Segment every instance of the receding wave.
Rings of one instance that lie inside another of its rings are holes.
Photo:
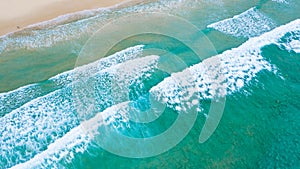
[[[0,93],[0,117],[1,117],[35,98],[40,97],[54,91],[62,88],[74,81],[73,76],[75,71],[77,75],[82,77],[91,75],[94,72],[101,70],[103,70],[126,61],[140,57],[143,49],[143,45],[139,45],[137,46],[131,47],[124,50],[116,53],[110,56],[89,64],[57,75],[44,82],[28,85],[9,92],[4,93]]]
[[[200,63],[190,67],[178,73],[174,73],[150,89],[150,94],[154,96],[159,101],[178,111],[188,109],[190,104],[195,104],[202,99],[209,99],[214,97],[227,95],[241,90],[243,86],[248,84],[260,71],[264,70],[276,73],[276,67],[264,60],[261,54],[261,48],[267,45],[279,43],[280,39],[290,32],[300,31],[300,21],[299,19],[279,27],[258,37],[251,38],[240,46],[220,54],[207,59]],[[92,137],[86,133],[90,130],[95,130],[101,125],[107,125],[116,121],[116,120],[126,122],[127,116],[130,112],[126,111],[130,102],[126,102],[121,102],[108,106],[91,118],[83,122],[69,131],[68,133],[52,142],[44,151],[41,151],[28,161],[24,163],[14,166],[14,168],[26,168],[36,166],[56,166],[61,159],[65,158],[71,160],[74,152],[83,152],[87,147]],[[150,67],[139,59],[135,61],[140,64],[143,63],[148,72],[156,68],[156,62],[159,56],[147,56],[144,61],[149,62],[149,59],[153,61]],[[1,138],[1,142],[5,149],[12,149],[12,143],[18,143],[17,139],[13,140],[6,134]],[[0,131],[11,131],[6,129],[13,129],[6,126],[14,127],[13,123],[7,119],[0,126],[5,126],[5,130]],[[190,96],[195,92],[198,93],[199,100],[191,100]],[[69,119],[65,120],[61,120],[61,125],[65,126]],[[8,158],[11,151],[5,151]],[[99,119],[103,119],[105,123],[99,123]],[[140,72],[133,75],[139,75]],[[37,109],[31,109],[32,112]],[[136,64],[128,64],[133,66]],[[117,69],[117,67],[109,69]],[[126,62],[122,64],[126,65]],[[21,118],[13,117],[17,119]]]
[[[175,109],[187,109],[187,103],[192,102],[189,99],[193,92],[199,92],[198,99],[211,99],[215,97],[222,97],[232,93],[238,91],[252,79],[256,76],[256,74],[262,70],[265,70],[277,73],[277,68],[264,59],[261,53],[261,48],[268,45],[273,44],[277,45],[289,51],[299,52],[300,46],[300,18],[287,24],[279,27],[258,37],[251,38],[239,47],[226,51],[221,54],[212,57],[179,73],[175,73],[153,88],[151,90],[152,93],[156,93],[157,99]]]
[[[274,28],[276,25],[273,20],[265,15],[257,9],[254,6],[246,11],[238,15],[236,15],[231,18],[226,19],[215,23],[213,23],[207,26],[208,28],[212,28],[221,32],[232,35],[236,37],[244,37],[248,38],[257,36]]]
[[[192,0],[174,1],[167,0],[155,1],[150,1],[138,3],[134,5],[130,6],[116,6],[112,8],[101,8],[93,10],[88,10],[76,13],[61,16],[55,19],[41,23],[30,26],[23,30],[0,37],[0,53],[7,51],[23,49],[31,49],[52,47],[53,46],[60,42],[72,42],[76,41],[77,45],[73,45],[74,50],[80,50],[81,46],[80,44],[85,41],[95,32],[100,28],[111,20],[111,18],[115,18],[120,17],[127,14],[150,12],[171,12],[176,13],[177,9],[186,7],[187,8],[192,8],[194,4],[200,3]]]
[[[288,0],[272,0],[273,2],[282,3],[289,4]]]
[[[290,32],[284,36],[284,37],[279,40],[281,41],[278,41],[277,45],[281,48],[290,52],[300,53],[300,31],[298,30],[296,31]]]
[[[1,157],[1,165],[4,166],[9,167],[21,162],[25,162],[46,149],[48,145],[64,135],[73,128],[79,125],[79,117],[85,118],[83,114],[76,114],[83,108],[76,104],[73,98],[80,98],[86,96],[93,97],[95,92],[99,94],[95,104],[101,105],[101,107],[96,107],[94,111],[101,111],[106,108],[118,103],[118,99],[124,97],[128,97],[128,93],[125,89],[129,87],[131,81],[136,81],[154,70],[157,64],[158,56],[148,56],[146,57],[138,58],[131,60],[125,62],[97,72],[90,77],[100,86],[94,91],[89,91],[81,96],[76,97],[81,92],[76,89],[76,96],[74,96],[74,86],[76,86],[82,90],[86,89],[88,85],[77,80],[67,85],[63,88],[50,93],[44,96],[36,98],[2,117],[0,124],[0,132],[2,137],[0,138],[2,154]],[[110,89],[123,91],[124,92],[112,93],[108,93]],[[88,72],[91,67],[89,66],[84,66],[80,69],[86,68]],[[112,97],[118,93],[118,97],[111,98],[108,96]],[[109,83],[111,82],[119,82],[117,83]]]

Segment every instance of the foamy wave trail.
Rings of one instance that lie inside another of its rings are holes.
[[[168,106],[177,110],[183,110],[192,104],[197,104],[198,100],[190,100],[190,96],[195,92],[199,92],[199,99],[209,99],[214,97],[227,95],[241,90],[243,86],[252,80],[260,71],[265,70],[276,73],[276,68],[265,60],[261,55],[261,48],[267,45],[276,44],[288,33],[300,31],[300,19],[298,19],[275,29],[258,37],[252,38],[247,41],[238,47],[207,59],[200,63],[180,72],[173,74],[151,89],[150,93],[163,103],[167,103]],[[95,130],[102,125],[109,125],[115,122],[128,122],[128,109],[129,102],[124,102],[112,106],[97,114],[92,118],[87,120],[71,131],[48,146],[48,149],[42,152],[24,163],[15,166],[12,168],[37,168],[43,166],[58,167],[59,163],[61,159],[67,159],[67,161],[71,161],[75,153],[85,151],[89,145],[89,143],[93,138],[88,135],[89,132]],[[219,76],[218,73],[221,73],[225,76]],[[184,75],[193,75],[191,77]]]
[[[97,115],[90,119],[85,121],[80,125],[74,128],[69,132],[62,137],[58,139],[53,143],[48,146],[47,150],[44,151],[38,154],[28,161],[17,165],[12,167],[13,168],[60,168],[59,164],[60,160],[64,159],[68,162],[70,162],[74,156],[75,153],[83,153],[87,148],[90,144],[93,138],[91,134],[96,133],[99,126],[106,125],[110,125],[114,123],[128,122],[129,113],[128,109],[133,109],[130,106],[129,102],[125,102],[118,104],[108,108],[102,112],[97,114]]]
[[[277,46],[279,46],[281,48],[290,52],[300,53],[300,31],[294,31],[292,32],[291,32],[287,34],[282,38],[281,38],[279,42],[278,40]]]
[[[156,93],[157,99],[177,110],[187,110],[190,105],[190,97],[196,93],[200,93],[197,95],[201,101],[201,99],[210,99],[218,97],[223,97],[234,92],[239,91],[242,87],[250,82],[260,70],[265,70],[277,73],[277,68],[265,60],[261,54],[261,48],[271,44],[278,44],[282,41],[281,39],[289,34],[294,34],[298,33],[298,36],[292,36],[284,46],[288,46],[287,50],[291,46],[292,50],[296,51],[300,48],[299,44],[300,18],[286,25],[277,28],[258,37],[251,38],[239,47],[226,51],[223,53],[210,58],[181,72],[173,74],[151,90],[152,93]]]
[[[77,76],[86,77],[90,76],[94,73],[108,68],[113,66],[135,58],[141,57],[144,45],[136,45],[138,46],[131,47],[116,53],[108,57],[99,60],[84,66],[75,68],[75,69],[59,74],[43,82],[24,86],[15,90],[8,92],[4,93],[0,93],[0,117],[2,117],[6,114],[28,102],[38,97],[40,97],[54,91],[62,88],[69,84],[75,80],[73,76],[75,71]]]
[[[52,47],[61,42],[68,43],[79,42],[74,44],[70,50],[75,51],[80,50],[82,41],[84,42],[95,32],[105,24],[112,20],[110,18],[116,18],[128,14],[132,14],[140,12],[168,12],[166,13],[175,12],[181,8],[191,8],[199,3],[193,0],[183,0],[179,1],[175,0],[161,0],[152,2],[138,3],[131,6],[125,6],[122,8],[115,6],[111,8],[101,8],[93,10],[88,10],[84,11],[61,16],[52,20],[38,24],[30,26],[25,29],[15,33],[10,34],[0,37],[0,54],[7,51],[23,49],[31,50],[31,49]]]
[[[95,107],[93,112],[99,112],[121,101],[117,99],[128,98],[128,93],[126,89],[130,87],[131,82],[146,78],[152,75],[150,73],[156,69],[159,56],[148,56],[141,58],[133,59],[100,71],[85,79],[91,79],[96,81],[96,85],[101,86],[92,91],[86,92],[85,88],[91,90],[86,83],[82,84],[79,79],[63,88],[50,93],[44,96],[35,99],[14,110],[8,114],[1,118],[0,125],[0,149],[1,147],[0,165],[6,168],[26,161],[32,158],[36,155],[47,149],[47,146],[63,136],[72,129],[79,125],[78,115],[82,119],[85,114],[76,113],[83,109],[87,111],[87,107],[81,107],[82,105],[77,105],[78,101],[74,99],[74,92],[79,97],[85,98],[89,101],[87,97],[96,98],[95,103],[101,107]],[[118,97],[114,97],[115,93],[107,93],[112,89],[118,92]],[[81,91],[78,90],[74,91],[74,85],[83,90]],[[108,83],[118,81],[118,85]],[[99,94],[99,97],[95,96],[95,93]],[[92,111],[89,115],[93,114]],[[88,102],[82,102],[83,104]],[[89,87],[94,87],[93,85]]]
[[[85,78],[81,81],[79,81],[79,84],[73,85],[73,92],[74,100],[78,103],[76,108],[79,113],[78,115],[81,120],[90,118],[94,116],[94,114],[106,108],[119,103],[126,101],[130,99],[130,92],[133,86],[133,91],[137,90],[144,80],[150,79],[153,73],[157,70],[159,61],[159,56],[155,55],[145,57],[128,61],[123,64],[120,64],[113,67],[108,68],[105,72],[98,73],[92,78],[85,79]],[[96,109],[93,114],[89,109]],[[86,105],[91,105],[96,107],[90,107]]]
[[[273,2],[282,3],[288,4],[290,3],[286,0],[272,0]]]
[[[286,44],[283,44],[288,51],[294,51],[296,53],[300,53],[300,41],[298,40],[293,40],[288,43]]]
[[[227,19],[211,24],[206,27],[211,28],[212,28],[221,32],[232,35],[236,37],[243,37],[248,38],[257,36],[274,28],[275,28],[276,25],[272,19],[268,17],[264,14],[254,7],[253,7],[242,13],[231,18]]]

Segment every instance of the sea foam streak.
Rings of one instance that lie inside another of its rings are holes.
[[[300,53],[300,31],[295,31],[293,32],[292,32],[286,35],[285,37],[281,38],[281,40],[277,43],[277,47],[278,46],[281,48],[290,52]]]
[[[300,53],[300,40],[299,39],[297,40],[293,40],[286,44],[283,44],[288,51],[293,51],[297,53]]]
[[[46,95],[35,99],[14,110],[2,118],[0,122],[0,143],[1,153],[0,160],[1,166],[9,167],[17,164],[13,161],[24,162],[46,149],[48,145],[64,135],[73,128],[79,125],[78,117],[84,118],[84,114],[77,114],[78,110],[82,110],[82,107],[77,105],[73,98],[74,94],[73,87],[77,85],[78,88],[86,89],[87,84],[81,84],[79,80],[74,82],[61,89],[57,90]],[[118,103],[119,99],[128,97],[128,93],[125,89],[129,87],[131,81],[136,81],[152,72],[157,66],[158,56],[148,56],[141,58],[133,59],[100,71],[90,77],[99,84],[105,84],[102,88],[98,88],[94,91],[90,91],[79,96],[88,99],[84,96],[94,97],[94,94],[97,93],[101,96],[107,96],[103,98],[99,97],[95,98],[96,104],[102,105],[100,107],[96,107],[94,111],[101,111],[106,108]],[[118,92],[118,97],[107,100],[111,95],[107,91],[112,88]],[[118,81],[118,85],[111,86],[108,82],[113,82]],[[76,94],[81,94],[80,91],[76,91]],[[121,79],[125,77],[127,79]]]
[[[90,134],[94,133],[100,125],[108,125],[117,121],[120,122],[122,121],[127,123],[128,119],[128,108],[130,108],[129,103],[131,102],[125,102],[118,104],[108,108],[102,112],[97,114],[96,116],[84,122],[80,125],[74,128],[69,132],[62,137],[58,139],[53,143],[49,145],[47,149],[39,154],[38,154],[28,161],[24,163],[19,164],[11,168],[22,168],[41,167],[41,166],[49,168],[58,168],[58,162],[64,158],[67,158],[67,161],[72,159],[75,153],[82,153],[86,150],[88,145],[89,145],[91,140],[93,139]]]
[[[179,86],[184,87],[191,88],[184,82],[188,82],[190,78],[195,87],[191,92],[199,92],[202,99],[211,98],[218,95],[226,95],[238,91],[257,74],[260,70],[276,71],[274,67],[263,59],[261,55],[261,48],[267,45],[275,43],[288,32],[299,31],[300,29],[300,19],[298,19],[275,29],[258,37],[252,38],[237,48],[226,51],[220,55],[214,56],[203,61],[203,62],[193,66],[181,72],[172,74],[172,76],[166,79],[156,86],[155,86],[149,91],[158,99],[175,109],[179,107],[174,107],[175,103],[182,101],[184,103],[193,102],[192,100],[188,101],[191,98],[185,97],[180,93],[176,93]],[[125,104],[125,106],[129,103],[125,102],[113,106],[96,115],[96,116],[84,122],[56,141],[48,146],[48,149],[37,155],[33,158],[26,162],[15,166],[12,168],[25,168],[43,166],[47,165],[52,166],[58,165],[59,160],[63,158],[72,159],[73,155],[76,149],[80,152],[87,148],[88,141],[92,138],[85,134],[89,130],[94,130],[104,123],[99,123],[99,119],[111,119],[107,122],[112,122],[115,120],[113,116],[118,114],[118,119],[124,119],[126,122],[126,116],[129,112],[120,111]],[[217,72],[215,68],[225,75],[225,79],[217,77]],[[223,89],[222,85],[226,85],[226,90],[216,91],[218,89]],[[179,105],[181,110],[187,107],[184,105]],[[180,77],[175,81],[178,83],[174,84],[175,80],[171,77]],[[180,91],[184,93],[190,92],[185,89]],[[186,73],[194,77],[184,77]],[[208,71],[209,78],[205,76],[206,71]],[[86,126],[93,126],[90,128],[84,127]],[[83,127],[85,130],[81,130]]]
[[[130,6],[123,8],[118,8],[114,7],[110,8],[101,8],[94,10],[87,10],[67,15],[64,15],[52,20],[48,21],[35,25],[29,26],[27,29],[0,37],[0,53],[7,51],[22,49],[26,49],[45,48],[54,46],[60,42],[75,41],[83,38],[87,40],[87,36],[90,36],[94,33],[105,24],[110,21],[112,16],[115,18],[129,14],[149,12],[162,12],[169,13],[177,10],[177,8],[187,7],[191,8],[193,5],[199,3],[192,0],[183,0],[179,1],[175,0],[161,0],[143,4],[143,3]],[[80,50],[81,45],[74,45],[72,47],[74,51]]]
[[[232,18],[227,19],[211,24],[206,27],[211,28],[212,28],[221,32],[232,35],[236,37],[244,37],[248,38],[260,35],[261,34],[270,30],[276,26],[274,22],[257,9],[254,6],[246,11],[240,14],[235,16]]]
[[[290,3],[286,0],[272,0],[273,2],[282,3],[288,4]]]
[[[106,69],[120,63],[136,58],[141,57],[144,45],[139,45],[137,46],[131,47],[116,53],[108,57],[99,60],[84,66],[80,67],[74,69],[57,75],[44,82],[24,86],[12,91],[4,93],[0,93],[0,118],[6,114],[28,102],[33,99],[40,97],[56,90],[60,89],[69,84],[74,80],[74,71],[79,76],[89,76],[93,73],[98,71]]]
[[[172,76],[167,78],[158,85],[151,89],[151,93],[156,93],[157,98],[171,107],[175,105],[181,105],[180,109],[186,109],[185,103],[189,102],[189,96],[194,94],[188,92],[199,92],[199,99],[209,99],[220,96],[225,96],[239,90],[253,78],[260,71],[264,69],[276,73],[277,71],[276,67],[267,62],[261,55],[261,48],[268,45],[273,44],[280,46],[284,46],[286,50],[297,52],[300,48],[300,18],[285,25],[279,27],[258,37],[251,38],[239,47],[226,51],[223,53],[210,58],[181,72],[172,74]],[[287,34],[291,34],[283,43],[282,41],[283,37],[287,36]]]

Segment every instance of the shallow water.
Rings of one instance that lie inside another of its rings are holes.
[[[0,38],[0,134],[0,168],[167,168],[298,168],[300,153],[300,137],[298,132],[300,128],[300,79],[298,75],[300,71],[300,22],[299,17],[300,4],[297,0],[273,1],[221,1],[167,1],[162,0],[115,8],[78,13],[80,19],[76,20],[66,18],[64,22],[56,23],[50,22],[39,29],[29,28]],[[220,101],[224,105],[224,111],[221,104],[217,107],[222,109],[220,120],[211,136],[203,143],[199,143],[199,136],[207,121],[216,114],[211,114],[211,108]],[[111,21],[120,17],[134,14],[137,12],[159,12],[173,14],[166,19],[145,13],[141,15],[144,23],[133,26],[135,19]],[[121,41],[112,41],[117,36],[122,36]],[[153,141],[148,144],[142,142],[148,139]],[[128,138],[147,138],[133,140]],[[105,52],[104,47],[109,47]]]

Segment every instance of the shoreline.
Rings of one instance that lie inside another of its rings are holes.
[[[27,4],[27,9],[25,5],[23,10],[13,13],[6,11],[3,11],[0,20],[0,37],[8,35],[12,33],[20,31],[27,28],[31,28],[36,26],[40,26],[44,23],[52,20],[54,21],[59,20],[66,15],[77,13],[81,11],[90,10],[96,10],[114,7],[132,2],[132,0],[112,0],[108,1],[104,0],[89,0],[85,1],[75,0],[52,0],[42,1],[42,3],[36,4],[31,7],[31,3],[33,3],[37,0],[30,0],[29,4]],[[0,2],[1,9],[7,7],[7,11],[9,8],[14,8],[14,6],[7,6],[12,4],[8,4],[2,5],[6,2]],[[12,0],[15,1],[21,1],[19,0]],[[27,10],[30,8],[30,11]],[[70,3],[67,5],[65,4]]]

